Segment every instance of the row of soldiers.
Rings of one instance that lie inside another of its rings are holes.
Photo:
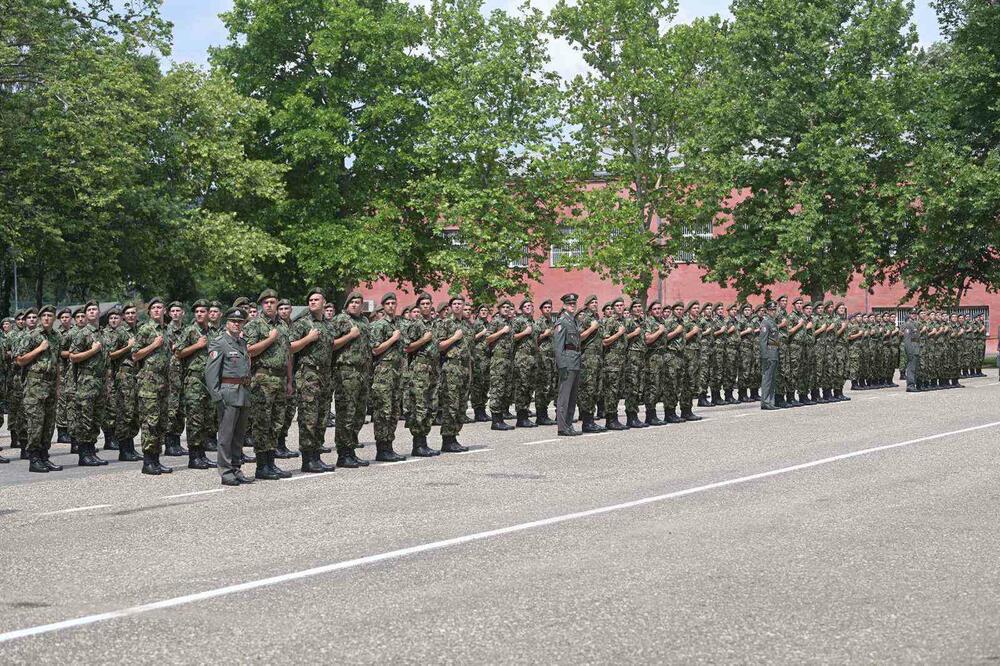
[[[290,424],[297,414],[303,472],[333,469],[321,459],[331,402],[337,403],[336,467],[367,466],[357,455],[359,430],[370,413],[375,429],[376,461],[402,461],[392,447],[401,414],[413,439],[412,456],[440,454],[426,444],[431,425],[440,424],[444,453],[467,450],[456,440],[465,422],[491,420],[494,431],[554,424],[548,413],[558,387],[552,344],[556,319],[551,301],[514,303],[505,298],[494,309],[454,296],[436,308],[429,293],[398,313],[396,294],[385,294],[373,314],[364,314],[362,294],[351,292],[340,315],[319,288],[309,291],[307,309],[293,320],[291,304],[272,290],[262,292],[255,303],[241,297],[233,305],[248,310],[249,320],[241,332],[251,356],[249,445],[254,448],[257,478],[274,479],[289,475],[274,464],[275,458],[300,456],[285,445]],[[47,458],[53,431],[74,447],[83,466],[108,464],[95,451],[99,433],[104,430],[104,446],[124,461],[143,459],[143,472],[156,475],[172,471],[159,462],[160,455],[188,455],[190,468],[207,469],[215,465],[204,453],[213,450],[219,419],[203,377],[211,343],[223,330],[221,303],[198,300],[191,307],[191,322],[184,304],[153,298],[146,305],[146,321],[140,325],[137,304],[127,303],[102,314],[98,303],[92,301],[74,310],[29,309],[3,322],[2,344],[11,440],[37,472],[59,468]],[[576,314],[583,363],[576,405],[586,433],[700,420],[692,408],[759,400],[761,361],[757,346],[764,306],[699,302],[643,303],[616,298],[602,305],[591,295]],[[848,314],[844,303],[779,299],[776,316],[781,352],[777,407],[843,400],[846,380],[856,389],[888,386],[900,361],[901,334],[890,314]],[[984,322],[939,312],[925,312],[929,325],[920,368],[926,384],[956,384],[959,376],[981,373],[986,333]],[[186,428],[189,451],[181,448],[180,437]],[[624,400],[626,421],[619,421],[618,408]],[[134,448],[141,431],[142,457]],[[474,419],[465,417],[470,402]]]

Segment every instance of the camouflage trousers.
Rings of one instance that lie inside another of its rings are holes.
[[[645,375],[644,368],[646,356],[646,352],[641,350],[631,350],[626,353],[623,375],[623,385],[622,390],[624,397],[626,414],[637,414],[640,405],[644,400],[644,383]]]
[[[294,381],[297,400],[297,417],[299,449],[304,452],[317,451],[324,443],[329,403],[327,399],[329,380],[326,380],[316,368],[300,364],[295,373]]]
[[[816,388],[823,389],[829,388],[830,380],[830,358],[829,345],[824,343],[820,344],[815,345],[815,375],[814,384]]]
[[[9,412],[8,421],[8,431],[10,432],[12,443],[18,441],[23,441],[26,435],[26,426],[23,408],[24,385],[20,377],[20,373],[15,370],[16,374],[10,377],[8,385],[8,408]]]
[[[109,369],[104,378],[102,393],[102,398],[104,406],[103,419],[101,425],[106,440],[114,435],[116,427],[117,415],[117,404],[114,399],[115,395],[115,386],[117,379],[117,374],[115,369]]]
[[[401,380],[401,374],[400,369],[385,362],[375,365],[371,390],[372,414],[375,439],[376,443],[386,443],[391,444],[395,438],[395,433],[399,417],[399,402],[396,397],[400,390]]]
[[[698,389],[705,383],[701,380],[702,372],[699,350],[695,349],[687,348],[684,351],[684,381],[679,390],[679,401],[683,409],[686,406],[690,407],[693,397],[697,395]]]
[[[781,350],[781,361],[780,368],[781,378],[780,385],[782,393],[790,393],[796,390],[801,382],[802,358],[802,346],[795,341],[791,341]]]
[[[117,440],[122,441],[132,439],[138,435],[140,429],[138,400],[136,379],[133,368],[129,366],[122,366],[118,371],[118,378],[114,385],[114,395],[113,400],[116,407],[115,436]]]
[[[605,357],[603,363],[603,376],[602,397],[605,414],[607,418],[616,418],[619,403],[623,396],[624,369],[626,354],[612,356]]]
[[[215,421],[217,417],[217,409],[205,385],[202,372],[188,373],[184,380],[183,389],[183,398],[187,429],[187,440],[190,447],[204,447],[215,431]]]
[[[136,378],[138,394],[138,409],[141,432],[141,445],[144,453],[159,455],[162,451],[167,422],[167,400],[169,391],[166,377],[150,372],[141,371]]]
[[[500,415],[504,413],[512,401],[512,382],[514,373],[512,360],[495,354],[491,359],[490,370],[489,403],[491,414]]]
[[[353,366],[348,364],[339,364],[334,367],[334,375],[339,390],[335,397],[336,407],[335,444],[338,452],[360,447],[356,437],[363,426],[367,411],[368,397],[370,385],[366,368]]]
[[[741,393],[753,388],[759,386],[759,381],[756,377],[754,367],[755,366],[754,359],[757,355],[752,343],[741,342],[739,349],[739,365],[738,388]]]
[[[739,370],[739,351],[738,347],[732,344],[728,344],[721,348],[719,356],[722,362],[721,367],[721,385],[723,390],[728,391],[734,391],[737,387],[737,378]]]
[[[837,344],[832,348],[833,368],[831,374],[831,378],[832,382],[830,386],[835,389],[842,389],[847,376],[848,362],[848,348],[843,344]],[[889,365],[885,368],[886,378],[892,374],[892,366]]]
[[[442,436],[455,436],[459,434],[463,426],[471,379],[471,366],[459,359],[447,359],[441,367],[440,372],[439,385],[441,389],[439,406],[442,414],[442,423],[440,431]]]
[[[553,354],[541,352],[537,357],[534,397],[536,412],[540,414],[548,410],[549,405],[555,402],[557,387],[557,373]]]
[[[688,375],[686,374],[687,362],[684,351],[669,351],[664,355],[661,365],[660,372],[661,378],[660,382],[665,410],[668,414],[676,409],[677,404],[682,402],[683,396],[688,395]]]
[[[599,352],[583,353],[582,360],[582,367],[578,387],[578,406],[581,417],[593,417],[600,394],[602,369],[602,358]]]
[[[402,394],[401,405],[401,410],[403,414],[407,415],[412,412],[413,396],[411,389],[411,383],[412,371],[409,363],[406,363],[401,373],[400,388]]]
[[[655,409],[657,403],[664,399],[663,388],[663,367],[665,355],[659,351],[649,351],[646,356],[646,361],[644,365],[644,400],[647,413],[652,413]]]
[[[515,356],[513,368],[515,373],[514,390],[514,403],[517,411],[527,411],[531,403],[535,388],[537,369],[537,354],[520,354]]]
[[[296,413],[298,405],[298,392],[294,390],[291,396],[286,396],[284,415],[280,432],[278,442],[283,443],[286,441],[289,430]]]
[[[695,392],[697,396],[706,391],[713,389],[719,389],[721,385],[721,375],[718,371],[719,365],[718,350],[715,344],[707,343],[703,341],[698,348],[698,353],[701,369],[701,373],[699,379],[699,384]]]
[[[861,353],[860,347],[853,343],[848,349],[848,353],[847,372],[848,376],[852,381],[857,379],[860,371]]]
[[[811,345],[800,345],[800,366],[796,384],[797,389],[802,396],[817,388],[813,385],[815,374],[815,346]]]
[[[478,353],[473,356],[472,378],[470,392],[470,400],[474,409],[485,409],[487,405],[488,396],[490,385],[490,358],[488,354],[482,353]]]
[[[173,356],[170,363],[168,407],[168,420],[167,433],[180,435],[184,430],[184,402],[183,397],[184,387],[183,368],[180,360]]]
[[[407,418],[406,425],[412,436],[416,437],[421,436],[425,437],[430,432],[436,407],[434,403],[437,388],[439,369],[435,363],[420,359],[411,363],[410,370],[410,402],[411,408]]]
[[[57,395],[56,388],[56,380],[54,375],[48,377],[29,371],[23,385],[22,407],[26,430],[23,442],[27,450],[47,451],[50,449],[55,424]]]
[[[104,382],[101,376],[87,372],[80,372],[76,374],[73,412],[74,419],[70,425],[72,435],[78,443],[88,445],[96,443],[104,417]]]
[[[260,453],[274,450],[283,422],[286,397],[286,380],[283,372],[272,374],[264,370],[258,370],[252,377],[250,383],[250,426],[252,430],[255,452]]]
[[[69,425],[70,406],[72,402],[72,387],[71,364],[60,360],[60,373],[57,382],[57,394],[56,423],[58,428],[67,429]]]

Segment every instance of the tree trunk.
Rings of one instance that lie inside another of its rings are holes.
[[[39,308],[43,305],[44,289],[44,265],[40,262],[37,268],[37,273],[35,277],[35,284],[34,293],[35,307]]]
[[[812,302],[815,303],[819,302],[823,300],[825,295],[825,291],[819,287],[810,287],[809,290],[809,295]]]

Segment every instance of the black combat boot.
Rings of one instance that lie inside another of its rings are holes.
[[[440,455],[440,451],[428,448],[426,436],[414,436],[411,454],[414,457],[431,457]],[[505,424],[506,429],[512,429],[512,427]]]
[[[484,407],[474,409],[474,416],[475,422],[489,422],[490,418]]]
[[[596,423],[593,416],[583,416],[582,432],[587,433],[601,433],[606,431],[604,427]]]
[[[712,405],[709,403],[707,395],[703,392],[698,396],[697,405],[700,407],[708,407]]]
[[[301,453],[301,472],[306,473],[323,473],[329,471],[334,471],[334,467],[326,465],[321,462],[319,451],[309,451],[303,450]]]
[[[49,458],[49,449],[39,450],[39,454],[42,460],[47,467],[49,471],[63,471],[63,466],[52,463]]]
[[[739,404],[740,401],[738,397],[736,389],[730,389],[726,404]]]
[[[753,402],[751,395],[751,391],[748,387],[742,391],[742,395],[740,398],[740,403],[748,403]]]
[[[110,451],[115,451],[119,450],[119,443],[112,434],[105,430],[103,431],[104,437],[104,442],[103,449]]]
[[[29,472],[36,473],[47,473],[50,471],[48,466],[45,463],[40,451],[32,449],[29,453],[29,458],[30,462],[28,468]],[[6,458],[3,462],[9,462]]]
[[[286,439],[287,441],[287,434],[284,438],[283,436],[276,445],[274,452],[276,459],[285,459],[296,458],[300,456],[299,451],[292,451],[287,448]]]
[[[711,392],[711,406],[718,406],[722,404],[722,398],[718,390],[713,389]]]
[[[502,413],[500,414],[493,414],[491,430],[502,431],[506,431],[513,430],[515,427],[505,423]]]
[[[71,443],[71,438],[68,429],[60,427],[57,430],[57,443]]]
[[[602,404],[598,404],[596,408],[596,420],[601,420],[605,419],[605,410]]]
[[[189,448],[189,457],[188,468],[202,470],[209,469],[214,465],[210,465],[206,457],[203,461],[203,454],[199,446],[191,445]]]
[[[120,442],[119,455],[119,461],[130,462],[140,461],[144,458],[137,452],[135,448],[134,438],[129,438]]]
[[[469,449],[458,442],[456,436],[449,435],[443,437],[443,440],[441,450],[442,453],[462,453],[468,451]]]
[[[517,410],[517,418],[515,426],[518,428],[531,428],[536,427],[535,424],[530,421],[528,414],[528,410]]]
[[[784,408],[787,406],[784,397],[784,393],[775,393],[775,407],[780,408]]]
[[[666,422],[658,418],[655,406],[648,406],[647,404],[645,420],[645,423],[650,426],[660,426],[665,425]]]
[[[181,457],[189,454],[189,452],[181,446],[180,439],[180,435],[171,433],[166,435],[165,440],[164,455],[170,457]]]
[[[267,459],[268,467],[274,472],[278,474],[279,478],[291,478],[291,472],[286,471],[277,466],[275,462],[275,455],[274,450],[267,452]]]
[[[534,423],[538,426],[548,426],[557,425],[557,422],[548,416],[548,408],[547,405],[544,409],[539,409]]]
[[[218,452],[218,442],[217,435],[218,434],[214,433],[209,436],[204,445],[204,450],[208,452]]]
[[[88,444],[78,444],[78,466],[85,467],[94,467],[106,465],[108,463],[100,459],[96,454],[96,446]]]
[[[71,435],[70,440],[70,445],[71,443],[70,452],[72,454],[79,454],[79,445],[75,438],[74,439]]]
[[[160,475],[159,466],[154,455],[150,453],[143,453],[143,462],[142,473],[149,475]]]
[[[281,477],[277,470],[273,469],[269,461],[269,452],[263,451],[256,452],[256,466],[254,478],[262,480],[279,480]]]
[[[358,458],[356,452],[364,446],[359,443],[357,432],[353,436],[354,447],[351,449],[349,454],[354,462],[355,462],[361,467],[367,467],[370,465],[370,461]]]
[[[807,406],[816,404],[814,399],[809,391],[799,391],[799,400],[802,404]]]
[[[682,420],[691,422],[695,421],[699,421],[704,418],[693,413],[692,406],[691,408],[690,404],[685,404],[681,410],[681,416]]]
[[[751,398],[753,402],[760,402],[759,387],[755,387],[752,389],[752,393]]]
[[[241,452],[240,464],[248,464],[255,463],[256,459],[255,457],[249,455],[245,452]]]
[[[391,443],[389,442],[380,442],[376,441],[376,456],[375,460],[379,462],[400,462],[406,460],[406,456],[396,454]]]
[[[796,399],[795,392],[789,392],[786,396],[786,406],[791,408],[803,406],[803,403]]]
[[[626,425],[630,428],[644,428],[649,426],[639,419],[636,412],[627,412],[626,417]]]
[[[16,446],[19,450],[19,459],[24,460],[30,460],[30,456],[27,447],[23,446]],[[16,444],[20,444],[19,442]]]
[[[160,454],[158,453],[154,455],[155,462],[158,467],[160,474],[168,474],[173,472],[173,468],[163,465],[160,460]]]
[[[672,406],[669,408],[665,408],[665,420],[661,423],[666,424],[678,424],[684,422],[684,419],[678,416],[676,412],[676,408]]]
[[[605,428],[610,431],[618,431],[627,430],[630,428],[626,425],[621,423],[617,417],[612,418],[607,418]]]
[[[840,401],[849,401],[852,399],[851,398],[844,395],[843,390],[844,389],[836,389],[836,393],[835,394],[839,402]]]

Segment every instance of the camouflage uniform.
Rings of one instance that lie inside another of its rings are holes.
[[[684,382],[680,387],[679,398],[682,416],[686,416],[692,412],[692,401],[700,387],[706,383],[702,380],[700,357],[701,332],[685,342],[684,349]],[[684,332],[685,338],[698,324],[697,320],[691,317],[684,317]]]
[[[488,397],[490,381],[490,351],[485,336],[473,342],[472,365],[473,363],[470,397],[471,404],[477,415],[477,419],[485,419],[485,412]],[[470,324],[473,337],[486,330],[486,323],[477,317]]]
[[[186,420],[188,444],[192,454],[203,452],[215,429],[216,421],[216,409],[205,383],[205,370],[208,360],[208,349],[207,345],[181,360],[183,379],[183,412]],[[176,338],[177,350],[184,349],[195,345],[201,337],[205,337],[207,342],[213,333],[207,324],[203,327],[196,322],[192,322],[179,333]]]
[[[302,339],[312,330],[317,330],[320,337],[295,353],[294,375],[295,391],[298,397],[298,409],[297,416],[299,448],[305,458],[308,454],[317,453],[324,444],[328,403],[326,398],[330,393],[330,385],[332,381],[333,330],[320,314],[318,318],[309,313],[292,323],[289,338],[295,341]]]
[[[439,375],[439,358],[437,342],[433,334],[431,323],[421,315],[407,323],[403,331],[404,347],[411,345],[431,331],[431,340],[419,349],[408,354],[408,360],[410,403],[410,411],[407,416],[406,426],[412,435],[415,449],[422,445],[426,447],[426,436],[430,433],[434,412],[434,402]]]
[[[334,338],[340,338],[348,334],[356,326],[360,333],[358,337],[348,342],[341,348],[334,351],[333,374],[338,390],[335,397],[337,418],[335,429],[335,443],[339,457],[345,455],[350,456],[355,448],[361,448],[358,436],[367,414],[368,394],[370,386],[368,378],[371,370],[372,360],[369,336],[369,325],[364,316],[353,317],[346,312],[341,312],[331,321]]]
[[[95,445],[104,419],[105,373],[107,369],[108,354],[101,331],[95,326],[88,324],[74,332],[69,349],[71,355],[89,351],[94,343],[102,344],[101,349],[88,359],[73,364],[72,371],[75,390],[73,409],[74,420],[71,424],[72,434],[79,446],[91,447]]]
[[[603,393],[602,397],[605,416],[612,423],[617,422],[618,406],[623,396],[624,373],[628,348],[628,341],[624,333],[609,346],[603,349]],[[604,320],[597,335],[604,339],[611,337],[624,327],[624,321],[613,315]]]
[[[623,378],[623,391],[627,418],[637,418],[639,406],[644,401],[644,385],[647,348],[644,337],[645,333],[644,317],[627,316],[624,321],[626,337],[638,329],[640,332],[634,338],[628,339]],[[634,422],[630,427],[635,427]]]
[[[167,402],[169,390],[169,377],[170,351],[166,339],[167,331],[165,325],[150,319],[138,328],[133,346],[133,354],[150,345],[157,336],[162,336],[165,342],[136,364],[136,383],[142,438],[142,453],[158,457],[162,452],[167,423]]]
[[[578,394],[578,408],[586,432],[588,427],[593,428],[593,420],[595,416],[595,409],[599,394],[600,384],[599,379],[602,372],[602,364],[601,333],[599,328],[591,335],[583,340],[582,335],[597,319],[596,315],[586,306],[593,297],[589,297],[583,308],[576,316],[578,327],[581,333],[582,370],[580,376]]]
[[[553,345],[553,338],[550,331],[548,337],[538,337],[538,348],[534,397],[535,408],[537,417],[536,423],[540,425],[551,424],[547,423],[549,405],[555,402],[558,376],[555,364]],[[555,316],[542,314],[535,321],[536,332],[539,336],[546,331],[554,329],[555,323]]]
[[[538,363],[538,332],[531,317],[521,313],[512,320],[512,334],[519,334],[531,327],[532,332],[519,340],[514,340],[513,368],[514,394],[514,404],[518,421],[527,420],[537,378],[536,375]]]
[[[264,350],[252,359],[252,375],[250,383],[250,425],[253,435],[254,449],[257,454],[264,453],[267,457],[274,450],[283,424],[286,397],[289,356],[289,344],[287,338],[281,334],[277,315],[272,320],[262,313],[244,326],[243,332],[248,348],[268,338],[272,330],[278,330],[277,338]]]
[[[459,330],[463,331],[462,337],[453,343],[447,350],[440,352],[441,362],[439,383],[440,391],[440,407],[442,415],[441,434],[447,446],[459,434],[463,426],[471,378],[472,350],[472,336],[471,329],[466,321],[449,316],[438,319],[434,327],[434,338],[439,343],[448,339]],[[447,450],[455,447],[443,446],[443,450]]]
[[[46,332],[40,324],[31,331],[18,336],[18,345],[13,351],[13,356],[21,356],[34,350],[45,340],[50,347],[43,352],[28,366],[21,368],[14,375],[14,381],[22,384],[22,406],[26,429],[24,444],[29,453],[40,452],[45,459],[50,448],[55,425],[56,407],[56,382],[60,358],[61,336],[53,330]]]
[[[665,399],[665,387],[663,383],[663,366],[665,362],[666,350],[666,332],[665,332],[651,344],[647,345],[643,373],[644,398],[646,415],[645,422],[651,425],[656,425],[661,422],[656,415],[656,404]],[[642,337],[654,334],[663,322],[662,318],[658,318],[648,312],[642,323],[643,329]],[[669,411],[672,407],[665,405],[663,406]]]
[[[175,444],[179,445],[179,438],[185,427],[184,395],[184,368],[182,362],[175,355],[171,354],[169,366],[169,383],[167,432]],[[183,318],[175,322],[171,322],[166,326],[169,348],[174,351],[184,330]]]
[[[688,391],[688,380],[687,369],[688,359],[685,353],[686,344],[685,337],[686,327],[683,319],[677,317],[672,314],[664,317],[664,333],[661,338],[664,342],[665,352],[661,369],[661,384],[666,416],[668,422],[677,420],[676,409],[679,402],[683,407],[683,396],[690,398]],[[679,326],[683,327],[681,332],[672,339],[668,339],[668,335]],[[690,355],[693,359],[699,350],[695,350]],[[690,399],[688,403],[690,409]]]
[[[8,383],[7,397],[8,405],[8,429],[13,447],[23,446],[27,435],[23,410],[23,392],[24,388],[22,374],[16,366],[11,366],[10,377]],[[19,350],[24,339],[30,332],[14,327],[7,336],[7,347],[11,350]]]
[[[126,441],[133,440],[140,432],[139,409],[135,364],[132,360],[131,354],[127,353],[122,359],[117,371],[117,380],[115,384],[114,400],[116,407],[115,437],[119,444]],[[119,348],[137,335],[138,328],[133,329],[125,322],[115,330],[118,338],[116,346]]]
[[[71,363],[60,355],[57,385],[56,425],[60,432],[64,431],[68,434],[70,421],[69,416],[72,399],[72,386]],[[60,328],[56,331],[59,341],[60,352],[68,350],[69,341],[76,324],[71,323],[69,329]]]
[[[503,416],[511,402],[511,385],[513,378],[513,352],[514,348],[513,333],[509,331],[494,342],[491,349],[489,402],[491,414],[494,420]],[[513,322],[498,315],[494,317],[487,329],[491,335],[501,330],[506,326],[512,326]]]
[[[373,376],[371,392],[371,398],[373,406],[373,423],[376,446],[392,446],[399,417],[400,402],[397,397],[402,388],[402,373],[404,357],[402,334],[400,338],[380,355],[373,358]],[[386,316],[370,325],[370,345],[374,349],[389,340],[395,332],[400,330],[400,325],[406,322],[394,317]]]

